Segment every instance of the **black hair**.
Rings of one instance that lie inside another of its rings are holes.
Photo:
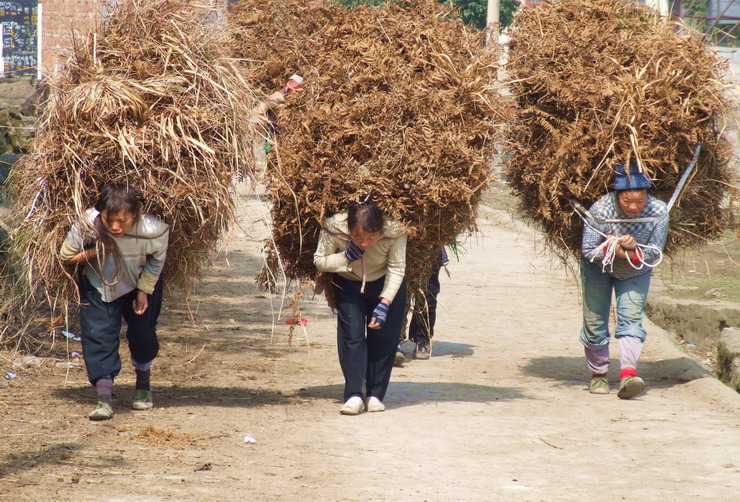
[[[101,265],[106,262],[106,256],[113,255],[116,266],[115,277],[113,283],[117,282],[120,271],[123,265],[123,258],[111,235],[107,231],[102,221],[103,210],[110,214],[124,211],[134,216],[134,223],[139,219],[141,212],[141,199],[135,190],[128,185],[118,184],[107,184],[101,189],[94,207],[100,214],[94,219],[94,226],[98,239],[98,244],[102,247]],[[102,282],[106,282],[105,277]]]
[[[358,227],[364,231],[372,233],[382,231],[383,227],[383,214],[373,201],[366,201],[349,207],[348,214],[348,225],[350,232]]]
[[[94,206],[95,209],[101,213],[105,210],[109,213],[116,213],[121,211],[125,211],[133,215],[135,220],[139,217],[141,209],[141,201],[136,191],[128,185],[120,184],[107,184],[102,189]]]

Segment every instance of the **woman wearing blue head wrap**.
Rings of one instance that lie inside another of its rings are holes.
[[[583,297],[583,325],[579,339],[584,346],[588,368],[592,375],[588,390],[594,394],[609,394],[608,370],[610,337],[608,324],[613,292],[616,299],[617,324],[615,334],[619,345],[621,370],[618,398],[628,399],[640,394],[644,388],[644,382],[637,374],[638,363],[646,333],[642,325],[645,303],[649,288],[652,268],[660,262],[668,231],[668,210],[667,205],[648,193],[652,182],[634,165],[630,165],[629,174],[622,164],[615,169],[614,191],[604,195],[593,204],[589,211],[594,220],[588,220],[584,228],[580,262]]]

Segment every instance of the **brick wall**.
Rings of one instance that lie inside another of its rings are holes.
[[[63,61],[64,51],[70,47],[71,36],[72,30],[84,33],[97,24],[107,14],[106,4],[116,4],[119,0],[71,0],[38,0],[42,7],[42,59],[41,63],[42,75],[51,75]],[[227,0],[206,0],[200,3],[212,3],[224,12]]]
[[[71,44],[71,35],[73,31],[85,32],[101,20],[104,10],[104,2],[100,0],[40,0],[39,3],[42,7],[41,25],[42,35],[41,66],[43,75],[51,75],[62,61],[64,50],[69,48]]]

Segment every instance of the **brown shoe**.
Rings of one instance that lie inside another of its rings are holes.
[[[618,397],[621,399],[629,399],[638,395],[643,392],[645,386],[644,382],[641,378],[637,376],[631,377],[626,377],[621,380],[618,393]]]

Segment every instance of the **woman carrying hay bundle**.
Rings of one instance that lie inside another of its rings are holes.
[[[381,412],[385,410],[383,400],[389,383],[405,310],[406,294],[405,273],[407,236],[404,228],[396,221],[385,216],[373,202],[366,201],[328,218],[321,231],[314,259],[316,270],[333,273],[331,284],[335,293],[338,319],[337,340],[340,365],[345,378],[344,401],[339,413],[346,415],[357,415],[365,409],[370,412]]]
[[[614,190],[599,198],[589,210],[593,220],[585,219],[580,262],[583,297],[583,325],[579,339],[585,347],[587,365],[592,375],[588,390],[594,394],[608,394],[609,343],[610,339],[608,324],[613,291],[616,297],[617,324],[615,334],[619,345],[621,370],[618,398],[629,399],[643,392],[644,382],[637,374],[638,362],[646,336],[642,323],[645,304],[650,284],[652,268],[660,262],[668,231],[669,221],[667,204],[648,193],[652,182],[633,164],[628,173],[621,164],[615,171]]]
[[[136,377],[136,389],[132,404],[133,410],[147,410],[153,407],[150,383],[151,364],[158,352],[159,346],[156,333],[156,326],[162,303],[163,285],[160,277],[165,261],[168,246],[169,226],[151,214],[141,214],[141,202],[134,190],[127,186],[109,184],[102,189],[94,207],[87,210],[86,215],[89,219],[84,225],[78,223],[73,226],[62,246],[60,253],[63,264],[83,266],[80,287],[81,301],[80,318],[83,355],[90,383],[96,387],[98,402],[97,406],[89,415],[90,420],[106,420],[113,417],[112,400],[113,381],[120,371],[119,338],[122,318],[126,321],[128,342]]]

